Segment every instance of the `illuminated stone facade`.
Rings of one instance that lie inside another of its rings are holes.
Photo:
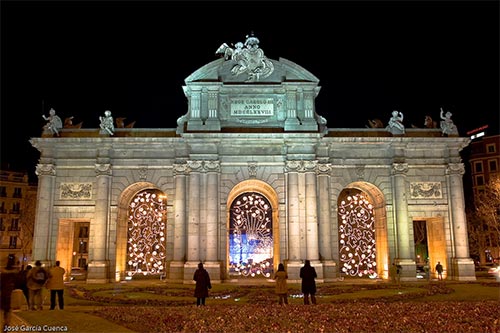
[[[37,168],[39,184],[33,258],[50,263],[60,259],[62,266],[69,267],[73,250],[70,245],[71,225],[81,222],[90,222],[87,282],[106,282],[143,274],[156,274],[169,280],[190,283],[198,263],[202,261],[215,282],[269,277],[279,263],[284,263],[291,280],[296,280],[305,258],[317,269],[319,281],[333,281],[346,274],[354,277],[387,279],[390,265],[395,261],[403,267],[403,280],[414,280],[421,258],[417,256],[414,223],[424,223],[425,237],[419,240],[432,268],[439,261],[444,264],[446,277],[458,280],[475,280],[474,265],[469,256],[462,179],[464,169],[459,152],[470,143],[468,138],[442,136],[438,129],[407,129],[404,135],[394,135],[383,129],[327,129],[325,120],[316,113],[314,101],[320,90],[318,79],[302,67],[285,59],[269,60],[252,41],[241,59],[234,55],[237,50],[220,49],[224,57],[202,67],[187,78],[184,91],[189,103],[186,115],[180,118],[176,129],[147,129],[117,128],[113,136],[100,134],[98,129],[63,129],[58,137],[33,138],[30,143],[42,153]]]

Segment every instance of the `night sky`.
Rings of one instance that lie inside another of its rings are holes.
[[[379,118],[386,124],[393,109],[403,112],[405,127],[422,126],[426,114],[438,121],[440,108],[451,112],[461,135],[483,125],[489,125],[488,135],[499,134],[499,1],[467,1],[312,2],[259,1],[249,2],[203,2],[61,1],[51,2],[1,1],[1,162],[33,173],[39,154],[27,140],[40,136],[44,121],[41,115],[53,108],[62,119],[73,115],[75,124],[83,120],[83,128],[98,128],[100,116],[109,108],[114,117],[127,117],[126,123],[136,121],[135,128],[175,128],[177,118],[187,112],[187,101],[182,89],[185,78],[202,66],[216,59],[215,51],[223,43],[244,42],[247,34],[254,32],[266,56],[271,59],[285,58],[305,68],[320,80],[321,91],[316,101],[316,111],[327,119],[329,128],[365,128],[368,119]]]

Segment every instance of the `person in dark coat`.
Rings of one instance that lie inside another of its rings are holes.
[[[1,293],[0,308],[3,313],[3,321],[4,325],[3,329],[11,324],[11,320],[12,312],[11,305],[12,291],[14,290],[17,277],[19,272],[15,266],[15,256],[11,255],[8,255],[8,259],[6,267],[2,268],[0,271],[0,281]]]
[[[194,295],[197,299],[197,306],[203,305],[204,307],[206,297],[208,297],[208,290],[212,288],[211,284],[209,274],[204,268],[202,263],[198,263],[198,269],[194,272],[193,280],[196,281],[196,285]]]
[[[316,299],[315,295],[316,293],[316,289],[315,278],[318,277],[314,267],[312,267],[309,260],[305,260],[305,264],[300,270],[300,278],[302,279],[301,288],[304,298],[304,304],[309,304],[309,296],[310,294],[312,304],[316,304]]]
[[[27,275],[32,268],[32,266],[31,265],[27,265],[25,269],[24,269],[19,272],[19,277],[18,282],[19,284],[17,288],[22,290],[26,300],[26,304],[28,304],[28,309],[29,307],[29,289],[27,286]]]

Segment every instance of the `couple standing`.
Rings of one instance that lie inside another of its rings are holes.
[[[309,296],[312,304],[316,304],[316,289],[315,278],[317,278],[317,274],[314,267],[312,267],[309,260],[305,260],[305,264],[300,270],[300,278],[302,279],[301,286],[301,290],[303,294],[304,300],[304,304],[310,304]],[[278,269],[275,275],[276,285],[276,293],[279,298],[279,305],[288,304],[287,295],[288,289],[287,284],[287,280],[288,276],[284,268],[284,264],[279,264]]]

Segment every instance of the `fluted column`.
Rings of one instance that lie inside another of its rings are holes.
[[[446,176],[450,191],[448,198],[449,198],[449,204],[451,208],[451,215],[454,252],[456,258],[469,258],[467,229],[467,225],[465,211],[465,203],[463,189],[463,182],[462,178],[465,171],[464,167],[462,163],[450,163],[447,169]]]
[[[401,259],[409,259],[411,255],[410,247],[408,215],[408,211],[406,191],[405,182],[406,174],[408,171],[408,163],[394,163],[393,166],[394,192],[396,213],[397,241],[397,257]]]
[[[200,189],[201,185],[200,178],[200,172],[202,168],[202,164],[201,161],[187,161],[190,168],[189,183],[189,195],[188,200],[189,204],[188,211],[187,240],[187,261],[195,262],[199,262],[200,258]]]
[[[451,276],[451,279],[463,281],[476,281],[474,261],[469,257],[469,251],[467,229],[467,224],[465,212],[465,203],[463,189],[463,182],[462,178],[465,171],[463,163],[449,163],[446,171],[446,175],[448,191],[448,204],[450,208],[450,227],[451,231],[453,252],[451,260],[446,263],[452,267],[447,268],[445,265],[445,277]]]
[[[330,205],[329,178],[329,173],[331,169],[329,164],[322,163],[318,165],[318,198],[319,214],[318,218],[319,230],[319,251],[323,260],[332,260],[331,233],[330,218],[331,220]]]
[[[186,190],[186,173],[188,170],[187,164],[174,164],[175,180],[175,198],[174,205],[175,209],[174,232],[174,247],[173,260],[177,262],[183,262],[186,256],[186,206],[187,204],[186,199],[187,195]]]
[[[305,181],[306,219],[305,223],[306,225],[306,254],[308,260],[315,261],[319,259],[318,238],[318,217],[317,194],[316,169],[317,161],[304,161],[305,173]]]
[[[300,239],[300,227],[299,204],[299,192],[298,169],[300,165],[300,161],[287,161],[286,167],[288,174],[288,250],[289,254],[288,259],[292,261],[297,261],[301,260],[300,253],[300,248],[301,244]]]
[[[35,173],[38,177],[37,204],[36,216],[35,221],[32,254],[32,259],[46,262],[50,261],[56,244],[51,244],[53,224],[53,204],[55,189],[56,172],[54,164],[49,163],[37,164]]]
[[[206,208],[207,237],[206,250],[206,261],[217,261],[217,253],[218,243],[217,239],[218,234],[217,221],[219,220],[218,215],[218,192],[219,194],[218,183],[220,168],[220,161],[205,161],[205,169],[207,172],[207,185]]]
[[[90,261],[88,267],[87,282],[94,283],[105,283],[109,280],[108,275],[108,269],[109,265],[108,258],[108,235],[110,199],[112,172],[111,164],[107,163],[95,163],[96,181],[96,188],[95,211],[94,217],[90,223],[90,242],[89,246],[90,250],[89,257]]]

